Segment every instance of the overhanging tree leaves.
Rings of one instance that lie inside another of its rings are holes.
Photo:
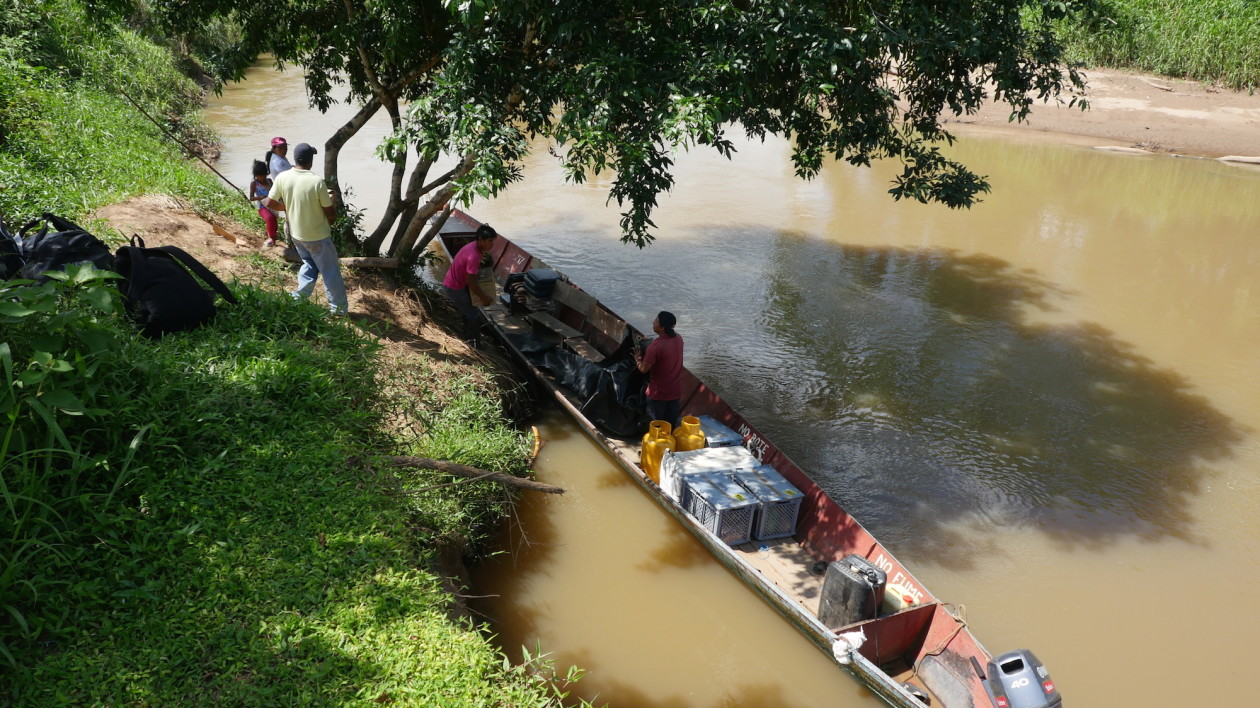
[[[609,198],[622,206],[623,239],[642,247],[651,241],[651,213],[658,195],[672,187],[672,154],[677,150],[707,145],[728,156],[734,151],[726,131],[741,130],[754,139],[776,134],[790,139],[797,175],[810,179],[832,158],[864,166],[876,159],[898,159],[904,167],[890,190],[892,196],[968,207],[989,187],[986,181],[940,153],[939,146],[954,139],[942,127],[943,116],[973,112],[991,98],[1009,103],[1013,120],[1024,118],[1035,100],[1056,100],[1063,91],[1085,87],[1077,70],[1061,65],[1061,49],[1050,32],[1050,22],[1068,12],[1088,9],[1083,3],[1005,0],[854,2],[795,0],[791,2],[654,2],[579,0],[557,3],[526,0],[515,2],[467,2],[463,14],[486,19],[461,26],[446,52],[429,101],[414,107],[406,133],[415,142],[447,139],[446,149],[484,162],[501,159],[504,137],[442,118],[470,105],[486,111],[502,105],[497,121],[516,130],[518,141],[541,135],[553,141],[570,179],[580,182],[607,169],[615,172]],[[464,199],[493,193],[516,176],[507,163],[461,177],[457,193]]]
[[[675,151],[708,146],[730,157],[734,149],[727,131],[738,130],[756,139],[775,134],[790,139],[797,175],[809,179],[833,158],[864,166],[877,159],[897,159],[904,167],[889,190],[893,197],[965,207],[990,188],[985,180],[939,152],[953,138],[941,125],[945,117],[974,111],[990,98],[1010,104],[1012,121],[1024,118],[1035,100],[1059,100],[1063,92],[1084,87],[1081,75],[1062,64],[1062,50],[1050,31],[1053,20],[1088,8],[1089,0],[871,0],[866,2],[737,0],[512,0],[413,3],[400,0],[301,0],[275,7],[242,8],[226,0],[166,0],[164,18],[187,29],[192,18],[231,14],[244,28],[244,38],[220,65],[244,67],[242,60],[262,50],[304,66],[313,105],[326,108],[335,87],[344,85],[365,118],[385,106],[397,129],[382,151],[396,165],[387,219],[364,245],[373,253],[393,228],[391,256],[423,247],[422,225],[452,198],[462,203],[493,194],[520,177],[519,163],[533,138],[546,137],[573,181],[613,171],[609,198],[622,206],[623,239],[641,247],[650,242],[657,195],[672,188]],[[325,171],[335,178],[337,150],[363,123],[356,117],[326,144]],[[427,171],[441,153],[459,156],[456,167],[431,180]],[[414,149],[420,161],[403,188],[406,158]]]

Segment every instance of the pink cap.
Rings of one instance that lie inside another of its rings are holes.
[[[282,137],[274,137],[271,142],[272,147],[283,145],[287,145],[287,141]]]

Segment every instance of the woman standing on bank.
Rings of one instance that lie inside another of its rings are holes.
[[[265,155],[264,162],[268,165],[269,176],[273,181],[277,175],[292,168],[292,164],[287,160],[288,144],[284,137],[274,137],[271,142],[271,148]]]
[[[293,168],[287,157],[289,147],[285,138],[277,136],[272,139],[271,148],[265,155],[264,161],[267,166],[269,179],[273,182],[278,175]],[[283,219],[283,229],[287,242],[292,243],[287,213],[281,212],[278,216]]]

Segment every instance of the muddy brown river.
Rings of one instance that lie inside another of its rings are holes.
[[[1029,646],[1046,662],[1069,707],[1245,705],[1254,700],[1250,673],[1260,656],[1249,633],[1260,626],[1260,441],[1260,170],[1210,161],[1101,152],[1073,142],[966,133],[951,153],[990,178],[995,190],[969,212],[891,201],[886,192],[895,168],[836,166],[809,184],[795,179],[784,143],[742,143],[733,163],[699,152],[679,156],[676,189],[661,199],[656,243],[644,251],[618,243],[616,209],[605,205],[607,182],[568,186],[544,149],[525,166],[526,179],[496,200],[468,207],[645,330],[660,308],[677,313],[688,365],[815,478],[943,599],[964,607],[971,629],[992,653]],[[503,554],[477,569],[479,606],[510,656],[523,646],[588,671],[571,693],[612,706],[875,706],[880,704],[713,560],[563,416],[552,410],[540,424],[547,442],[537,466],[540,479],[569,489],[563,497],[525,498]],[[323,116],[307,110],[299,76],[260,67],[214,102],[208,114],[227,142],[220,168],[242,185],[273,134],[320,145],[348,113]],[[370,151],[387,126],[378,120],[343,153],[343,174],[370,223],[388,174]]]

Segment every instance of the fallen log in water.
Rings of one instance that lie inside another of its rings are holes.
[[[396,456],[389,459],[392,465],[398,467],[412,467],[435,470],[475,480],[479,479],[498,482],[506,485],[528,490],[552,494],[563,494],[565,489],[532,480],[501,473],[491,472],[453,462],[412,456]]]

